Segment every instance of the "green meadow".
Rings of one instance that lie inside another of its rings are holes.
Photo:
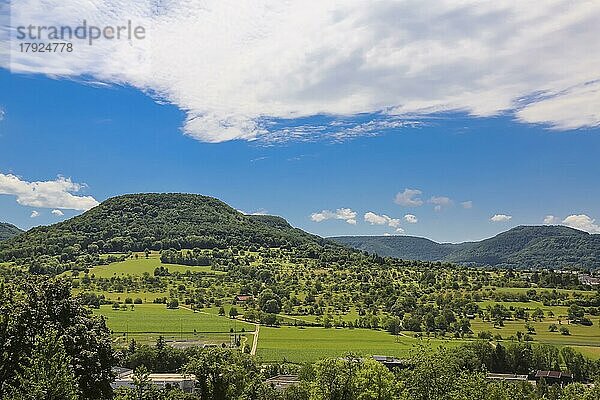
[[[98,310],[94,310],[95,314],[106,317],[108,327],[115,333],[191,333],[195,332],[202,333],[229,333],[231,328],[237,331],[244,329],[247,333],[254,331],[254,326],[244,322],[203,312],[195,312],[189,309],[181,307],[177,309],[167,309],[165,304],[136,304],[131,311],[131,305],[127,305],[127,310],[115,310],[109,305],[104,305]]]
[[[155,268],[162,266],[169,269],[171,273],[177,272],[184,273],[188,271],[195,272],[201,272],[215,274],[222,273],[217,271],[212,271],[209,266],[190,266],[170,264],[163,264],[160,260],[160,256],[158,252],[152,252],[147,259],[143,253],[135,253],[139,258],[129,258],[124,261],[112,263],[107,265],[97,266],[90,269],[89,274],[101,278],[110,278],[114,276],[119,276],[123,277],[128,275],[135,276],[140,276],[146,273],[153,275]]]
[[[463,342],[438,339],[419,339],[408,336],[393,336],[384,331],[361,329],[329,329],[318,327],[304,328],[283,326],[278,328],[268,327],[261,327],[259,337],[257,354],[264,360],[271,361],[309,362],[330,356],[340,356],[349,352],[366,355],[388,355],[401,357],[407,355],[421,346],[429,347],[448,346],[455,346]]]

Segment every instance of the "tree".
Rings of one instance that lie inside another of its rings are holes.
[[[167,308],[170,309],[177,309],[179,306],[179,301],[176,299],[174,298],[168,301]]]
[[[568,318],[573,321],[577,322],[584,317],[585,311],[582,307],[576,304],[572,304],[568,309]]]
[[[27,279],[0,284],[0,341],[2,348],[0,352],[0,391],[7,386],[14,386],[18,377],[26,368],[36,346],[36,340],[46,332],[54,331],[61,340],[65,352],[70,358],[79,393],[85,399],[98,399],[110,396],[111,368],[114,363],[110,334],[103,320],[93,316],[90,310],[83,306],[78,299],[71,296],[71,288],[68,282],[58,279],[28,276]]]
[[[228,349],[214,348],[204,349],[195,354],[190,362],[185,369],[187,373],[195,375],[197,380],[197,390],[201,399],[222,400],[237,399],[247,388],[261,383],[257,365],[249,355]]]
[[[238,311],[236,307],[231,307],[229,314],[230,318],[236,318],[238,314],[239,315]]]
[[[16,400],[78,400],[75,374],[71,366],[72,361],[70,356],[66,353],[62,340],[54,330],[50,330],[43,335],[36,337],[31,356],[25,362],[25,367],[17,374],[15,386],[8,388],[8,398]]]
[[[362,362],[359,358],[351,354],[349,354],[342,358],[331,358],[322,360],[316,363],[314,367],[315,378],[313,387],[314,397],[317,400],[353,400],[357,398],[358,388],[356,379],[359,368],[360,369]]]
[[[560,351],[561,356],[567,368],[573,375],[574,380],[581,381],[587,377],[587,364],[586,360],[581,353],[577,352],[569,347],[563,347]]]
[[[267,313],[276,314],[280,312],[280,307],[279,302],[275,299],[269,299],[265,304],[263,308],[263,311]]]
[[[393,373],[388,370],[384,365],[371,359],[366,359],[362,364],[356,375],[357,397],[358,400],[397,400],[400,394],[400,387]]]

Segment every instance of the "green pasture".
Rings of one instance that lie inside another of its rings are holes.
[[[115,276],[140,276],[147,272],[152,276],[156,267],[162,266],[168,268],[170,272],[174,272],[185,273],[186,271],[212,273],[216,274],[223,272],[214,271],[208,266],[191,266],[168,264],[161,264],[159,253],[152,253],[147,259],[142,252],[137,258],[129,258],[125,261],[112,263],[108,265],[97,266],[90,269],[89,274],[94,275],[99,278],[109,278]]]
[[[99,295],[103,295],[107,301],[114,302],[124,302],[125,299],[128,298],[134,299],[139,298],[145,303],[152,303],[156,299],[160,298],[161,299],[166,297],[169,298],[170,296],[168,291],[162,292],[138,291],[133,290],[126,292],[95,291],[93,292]],[[74,289],[72,294],[77,295],[81,291],[78,289]]]
[[[165,304],[137,304],[131,312],[129,304],[127,310],[113,310],[111,305],[104,305],[98,310],[94,310],[94,314],[106,316],[108,326],[115,334],[122,333],[140,334],[153,333],[194,333],[229,333],[232,328],[238,331],[244,328],[246,332],[254,332],[254,326],[244,322],[203,312],[194,312],[189,309],[181,307],[177,309],[167,309]]]
[[[535,342],[552,344],[557,345],[570,345],[600,347],[600,329],[598,319],[593,320],[594,325],[590,326],[585,326],[577,324],[567,324],[566,320],[559,325],[556,319],[547,318],[542,322],[538,322],[528,321],[535,328],[536,333],[531,335]],[[504,326],[499,328],[494,328],[492,322],[484,322],[480,320],[471,321],[471,327],[475,334],[482,331],[488,331],[495,335],[496,334],[502,335],[503,339],[507,339],[511,336],[516,335],[517,330],[526,333],[525,322],[521,320],[517,321],[504,321]],[[555,323],[558,327],[565,326],[569,329],[571,335],[563,335],[559,332],[549,332],[548,328],[551,323]]]
[[[257,354],[264,360],[271,361],[311,362],[322,358],[339,356],[349,352],[365,355],[388,355],[401,357],[407,355],[421,345],[426,347],[455,346],[463,342],[458,340],[424,339],[418,339],[406,336],[392,336],[388,332],[362,329],[338,329],[286,327],[273,328],[267,327],[261,327],[259,337]]]

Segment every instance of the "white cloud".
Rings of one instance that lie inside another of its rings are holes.
[[[4,119],[5,115],[5,111],[1,108],[0,109],[0,121],[2,121]]]
[[[453,202],[450,198],[443,196],[434,196],[429,199],[429,203],[433,204],[435,205],[434,210],[436,211],[440,211],[445,207],[452,206]]]
[[[551,215],[546,215],[543,220],[543,223],[548,225],[557,224],[561,221],[560,220],[558,217]]]
[[[496,214],[489,219],[493,222],[506,222],[512,219],[512,216],[507,215],[503,214]]]
[[[578,215],[571,215],[565,218],[562,222],[565,225],[577,229],[585,231],[589,233],[600,233],[600,226],[594,221],[596,220],[584,214],[580,214]]]
[[[36,218],[40,216],[40,213],[39,212],[34,210],[34,212],[33,210],[30,216],[30,218]]]
[[[405,233],[404,229],[401,228],[397,228],[395,231],[396,233],[401,234]]]
[[[64,214],[61,210],[55,209],[51,211],[52,214],[56,216],[64,216]]]
[[[411,207],[417,207],[422,205],[423,201],[419,197],[422,193],[422,191],[417,189],[411,189],[407,188],[402,192],[397,193],[395,197],[395,203],[402,206]]]
[[[466,202],[461,202],[461,206],[465,209],[471,209],[473,206],[473,202],[471,201],[464,201]]]
[[[321,222],[325,220],[334,219],[344,220],[349,224],[356,225],[357,221],[356,220],[357,213],[349,208],[339,208],[334,212],[327,210],[311,214],[311,220],[315,222]]]
[[[407,214],[403,217],[405,221],[409,223],[414,224],[418,222],[418,218],[414,215],[412,214]]]
[[[17,202],[22,205],[26,206],[46,208],[54,208],[80,210],[87,210],[99,204],[92,196],[78,196],[73,194],[83,189],[85,185],[72,182],[70,178],[59,177],[55,180],[51,181],[45,181],[29,182],[11,174],[4,174],[0,173],[0,194],[16,196]]]
[[[322,0],[305,2],[284,2],[275,0],[217,1],[190,0],[161,2],[137,1],[21,0],[12,4],[12,25],[80,25],[83,18],[95,25],[121,25],[128,20],[146,27],[146,40],[99,40],[92,47],[76,42],[77,52],[69,55],[47,53],[42,63],[37,55],[15,51],[10,58],[13,72],[42,73],[58,77],[90,76],[97,83],[128,84],[154,96],[159,101],[173,103],[187,114],[183,132],[202,141],[216,142],[234,139],[253,140],[277,131],[280,138],[296,136],[297,130],[273,128],[273,121],[315,115],[349,116],[367,112],[393,117],[410,115],[415,118],[442,111],[463,111],[476,116],[511,114],[522,122],[547,124],[562,130],[600,124],[600,40],[600,3],[591,1],[514,2],[390,1],[375,2]],[[362,127],[343,129],[346,135],[374,134],[386,126]],[[320,134],[324,126],[302,126],[301,136]]]
[[[364,220],[372,225],[387,225],[394,228],[399,228],[401,222],[400,219],[392,218],[384,214],[383,215],[379,215],[372,212],[368,212],[364,214]]]

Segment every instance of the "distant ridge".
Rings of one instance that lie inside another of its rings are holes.
[[[11,238],[23,232],[25,232],[12,224],[0,222],[0,241],[6,240]]]
[[[587,268],[600,268],[600,236],[563,226],[520,226],[485,240],[458,244],[442,244],[423,238],[407,236],[346,236],[329,238],[339,243],[383,256],[395,257],[409,260],[438,261],[452,262],[467,265],[486,265],[504,267],[551,268],[580,267]]]

